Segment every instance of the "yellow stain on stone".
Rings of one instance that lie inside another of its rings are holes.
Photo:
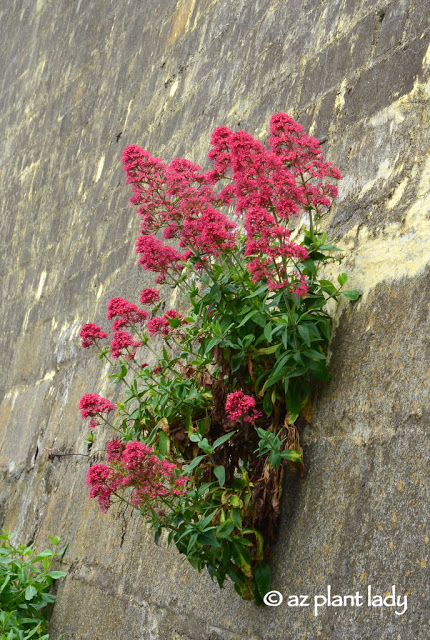
[[[426,568],[426,561],[421,561],[420,565],[422,569]]]
[[[168,45],[172,46],[181,35],[186,32],[197,0],[180,0],[177,4],[173,16],[172,25],[167,40]]]
[[[347,86],[347,81],[348,80],[344,79],[341,84],[336,96],[334,105],[335,109],[335,110],[339,112],[344,106],[345,105],[345,101],[344,97],[346,92]]]
[[[388,225],[378,233],[371,233],[365,226],[357,225],[353,228],[338,242],[338,246],[345,251],[345,263],[350,262],[350,281],[346,287],[360,289],[363,293],[358,303],[357,307],[366,302],[369,293],[381,282],[393,282],[405,276],[411,278],[422,272],[430,261],[430,236],[429,232],[430,204],[430,154],[423,163],[414,167],[411,176],[403,178],[398,184],[392,195],[386,202],[386,206],[389,211],[394,210],[401,200],[410,178],[419,178],[415,197],[401,222],[394,222]],[[412,90],[368,120],[368,126],[377,129],[389,122],[391,131],[398,124],[404,122],[411,110],[416,108],[416,103],[428,101],[430,97],[430,82],[421,83],[417,80]],[[381,182],[401,172],[404,164],[398,164],[399,157],[388,157],[381,160],[376,177],[363,186],[360,195],[366,194]],[[338,271],[332,266],[326,270],[327,277],[332,279],[337,277]],[[430,46],[422,63],[426,65],[430,64]],[[390,259],[386,260],[388,249]]]
[[[403,482],[401,479],[398,483],[397,488],[398,491],[402,491],[403,489]]]
[[[26,312],[23,323],[22,330],[23,332],[26,331],[28,323],[30,311],[32,309],[28,309]]]
[[[386,203],[386,207],[391,210],[397,206],[401,199],[403,195],[405,189],[408,182],[408,178],[406,176],[398,185],[390,199]]]
[[[42,271],[39,282],[38,288],[35,295],[35,300],[37,301],[40,299],[47,276],[47,272],[46,271]]]
[[[125,130],[125,128],[127,124],[128,118],[130,114],[131,108],[133,101],[134,100],[130,100],[127,107],[127,111],[123,127]]]
[[[394,547],[394,545],[393,541],[390,541],[389,546],[390,551],[393,551]]]
[[[354,257],[354,263],[350,279],[346,287],[360,289],[363,294],[358,304],[365,303],[369,294],[379,283],[396,281],[404,276],[411,277],[415,276],[424,269],[430,260],[430,236],[429,232],[430,192],[429,180],[430,176],[430,154],[423,169],[416,193],[416,199],[407,212],[403,221],[392,223],[375,235],[366,228],[357,225],[346,234],[338,243],[339,248],[344,250],[347,263],[349,257]],[[380,171],[380,177],[385,172],[389,173],[388,163],[384,162]],[[326,271],[328,277],[336,278],[337,272],[332,268]],[[403,180],[398,187],[400,191],[397,195],[399,199],[406,185]],[[353,250],[350,244],[356,244]],[[387,253],[389,249],[389,260],[387,260]],[[396,197],[396,191],[392,199]]]
[[[174,308],[178,295],[178,287],[175,287],[172,292],[169,298],[169,303],[171,308]]]
[[[429,66],[430,64],[430,44],[427,49],[426,54],[423,60],[423,66]]]
[[[103,154],[99,161],[95,178],[95,182],[97,183],[101,176],[103,169],[105,158],[105,157]]]
[[[179,80],[176,79],[173,83],[170,89],[169,96],[172,97],[173,97],[177,90],[179,85]]]
[[[40,383],[53,380],[56,374],[56,371],[54,370],[49,370],[51,371],[47,372],[43,378],[36,382],[36,385],[40,384]]]
[[[394,159],[390,157],[384,159],[380,164],[375,178],[366,183],[361,190],[360,197],[370,191],[378,184],[390,177],[394,173],[400,173],[401,167],[395,168],[396,163]]]

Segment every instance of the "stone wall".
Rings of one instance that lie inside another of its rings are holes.
[[[52,638],[63,632],[65,640],[170,640],[423,639],[429,636],[426,608],[427,549],[425,480],[428,460],[425,434],[429,413],[428,343],[430,170],[429,149],[429,2],[422,0],[124,0],[9,0],[0,6],[1,91],[0,96],[1,361],[0,374],[0,523],[44,548],[47,534],[58,534],[70,544],[63,560],[70,573],[60,586],[52,620]],[[337,205],[325,222],[345,249],[352,286],[364,290],[361,300],[337,308],[330,383],[316,390],[314,420],[303,436],[307,476],[286,486],[280,539],[272,554],[273,586],[286,596],[278,609],[243,602],[229,587],[221,592],[206,574],[198,575],[175,550],[157,547],[141,522],[118,512],[104,516],[88,498],[84,478],[90,459],[79,455],[48,458],[48,449],[65,454],[86,452],[83,426],[77,407],[83,392],[113,395],[104,380],[101,365],[80,348],[77,333],[84,322],[103,322],[108,298],[118,295],[137,301],[139,291],[153,281],[135,265],[134,244],[139,221],[127,204],[129,194],[119,162],[123,146],[134,142],[167,160],[181,155],[203,164],[212,128],[223,124],[265,137],[270,114],[286,110],[324,142],[325,153],[344,173]],[[324,594],[328,584],[336,594],[366,593],[368,585],[382,595],[395,584],[398,592],[408,595],[408,611],[399,617],[392,609],[323,607],[316,618],[312,608],[288,608],[287,594]]]

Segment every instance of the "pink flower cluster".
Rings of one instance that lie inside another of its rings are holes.
[[[129,202],[139,205],[138,212],[141,218],[141,234],[136,243],[136,252],[141,254],[139,261],[143,268],[158,273],[157,282],[165,282],[169,274],[174,277],[181,272],[186,262],[192,259],[193,268],[207,268],[212,260],[227,252],[238,252],[237,226],[217,209],[235,202],[236,214],[245,217],[245,228],[247,239],[244,256],[254,281],[264,281],[271,290],[286,288],[297,296],[307,295],[307,285],[298,263],[302,263],[309,257],[306,248],[291,241],[285,226],[291,216],[312,209],[319,214],[329,207],[337,192],[336,187],[325,179],[341,179],[340,173],[331,163],[324,160],[319,141],[306,134],[301,126],[285,113],[278,113],[271,117],[268,149],[245,131],[234,132],[225,127],[216,128],[211,137],[211,149],[208,155],[213,167],[204,173],[199,166],[184,159],[175,159],[168,165],[135,145],[127,147],[123,154],[124,169],[134,194]],[[186,250],[183,254],[155,237],[161,229],[166,240],[175,238],[179,240],[179,247]],[[220,180],[229,182],[217,193],[215,188]]]
[[[207,207],[199,218],[189,217],[185,219],[181,236],[180,246],[183,247],[191,246],[199,254],[201,252],[216,256],[228,250],[234,250],[237,238],[236,233],[237,225],[229,220],[226,216],[211,207]]]
[[[121,329],[125,326],[133,326],[137,324],[143,325],[149,316],[148,312],[144,310],[138,309],[137,305],[129,302],[119,297],[111,299],[108,304],[107,311],[107,318],[109,319],[116,318],[112,324],[112,329],[116,331]]]
[[[149,270],[160,274],[155,280],[157,284],[161,284],[165,282],[169,271],[178,272],[182,271],[183,267],[183,256],[177,250],[170,246],[163,243],[152,235],[143,234],[138,237],[136,244],[136,253],[142,254],[138,262],[145,270]]]
[[[89,429],[95,428],[99,423],[96,417],[101,417],[102,414],[106,414],[116,409],[116,406],[111,403],[108,399],[102,397],[97,394],[86,394],[81,397],[79,405],[81,412],[82,419],[89,417],[93,418],[89,424]]]
[[[241,391],[237,391],[228,395],[225,407],[227,417],[235,422],[243,420],[244,422],[253,423],[263,414],[255,410],[256,401],[253,397],[246,395]]]
[[[97,341],[107,338],[108,334],[100,328],[101,327],[93,323],[84,324],[79,334],[82,339],[82,344],[81,342],[83,348],[88,348],[94,345],[98,347]]]
[[[147,288],[143,290],[142,291],[140,295],[140,300],[141,304],[154,304],[158,302],[160,298],[160,293],[158,290],[151,288]]]
[[[148,321],[147,328],[150,335],[152,336],[157,334],[166,336],[174,330],[174,326],[176,323],[179,327],[183,322],[183,316],[178,312],[174,310],[169,310],[161,317],[155,317]],[[169,320],[173,320],[178,318],[178,322],[174,323],[169,322]]]
[[[98,464],[91,466],[88,472],[86,481],[90,489],[90,498],[97,497],[101,510],[106,512],[111,504],[112,494],[120,494],[124,489],[131,488],[132,492],[130,502],[138,508],[149,510],[159,510],[159,505],[164,505],[173,498],[182,496],[186,494],[185,484],[191,479],[186,476],[180,476],[179,471],[175,465],[167,460],[158,458],[150,447],[138,441],[133,441],[126,443],[116,440],[112,440],[107,444],[108,465]]]
[[[113,339],[111,343],[111,355],[115,360],[121,356],[128,360],[134,359],[137,349],[142,344],[138,341],[134,340],[130,333],[126,331],[116,331],[114,335]]]

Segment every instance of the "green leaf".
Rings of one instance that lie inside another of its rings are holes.
[[[208,524],[212,521],[218,510],[218,508],[217,508],[211,512],[201,521],[200,521],[199,525],[202,531],[210,530],[214,528],[213,526],[207,528]]]
[[[321,251],[336,251],[340,252],[343,250],[339,248],[332,244],[324,244],[322,245],[321,245],[317,248]]]
[[[221,290],[219,286],[220,285],[214,284],[211,289],[209,294],[211,298],[217,302],[220,302],[221,300]]]
[[[264,336],[267,342],[270,343],[272,339],[272,335],[273,327],[272,323],[269,321],[266,325],[264,329]]]
[[[37,593],[37,591],[34,586],[30,585],[25,589],[25,599],[28,601],[32,599]]]
[[[280,343],[275,344],[277,345],[272,345],[272,346],[260,349],[257,349],[255,352],[258,354],[266,354],[266,355],[274,353],[280,345]]]
[[[272,451],[270,454],[270,462],[271,466],[277,469],[279,469],[281,460],[281,454],[277,451]]]
[[[63,571],[51,571],[46,575],[54,579],[59,579],[59,578],[67,576],[67,572]]]
[[[244,298],[242,299],[250,299],[255,297],[259,295],[265,291],[267,291],[267,285],[262,285],[253,293],[251,295],[247,296]]]
[[[275,376],[278,373],[285,368],[285,366],[288,361],[292,356],[291,351],[287,351],[279,360],[277,360],[276,364],[272,370],[271,372],[271,376]]]
[[[214,450],[222,444],[223,444],[237,432],[237,430],[228,433],[215,440],[215,441],[212,446],[213,451]]]
[[[205,353],[208,353],[220,342],[220,338],[216,337],[217,338],[212,338],[205,347]]]
[[[225,469],[223,465],[218,466],[214,468],[214,473],[218,480],[221,487],[224,486],[225,480]]]
[[[342,292],[345,297],[350,300],[353,301],[357,300],[362,294],[363,293],[357,290],[348,290],[343,292]]]
[[[244,354],[240,353],[242,354],[237,354],[232,357],[231,360],[231,372],[233,373],[239,369],[242,363],[244,356]]]
[[[164,431],[160,429],[160,430],[158,434],[158,445],[162,454],[167,457],[170,453],[170,439]]]
[[[253,334],[247,334],[244,339],[243,337],[242,343],[244,348],[248,348],[255,340],[255,335]]]
[[[309,348],[310,346],[310,339],[309,330],[307,326],[303,324],[298,326],[298,332]]]
[[[348,279],[348,275],[346,273],[342,273],[338,275],[337,279],[339,284],[342,286],[346,283]]]
[[[216,531],[217,531],[216,535],[218,539],[230,540],[230,535],[236,526],[234,524],[230,519],[218,526]],[[223,546],[225,550],[225,544],[227,543],[223,543]]]
[[[262,598],[270,591],[271,585],[271,571],[269,566],[265,562],[260,562],[254,570],[253,581],[259,594]]]
[[[303,350],[303,355],[307,356],[309,358],[322,360],[326,360],[327,356],[318,351],[317,351],[313,349],[308,349],[304,351]]]
[[[315,264],[313,260],[311,259],[307,259],[303,264],[305,268],[305,270],[308,270],[312,275],[316,276],[317,272],[317,269]]]
[[[33,563],[38,561],[44,558],[51,557],[55,556],[55,553],[52,551],[48,549],[47,549],[43,551],[30,561]]]
[[[49,593],[41,593],[40,596],[42,601],[48,603],[50,603],[55,602],[56,598],[57,597]]]
[[[327,280],[320,280],[319,283],[324,292],[329,293],[327,294],[332,295],[336,293],[337,291],[336,287],[333,284],[333,283]]]
[[[242,521],[239,509],[233,508],[230,513],[230,516],[235,526],[240,530],[242,529]]]
[[[237,328],[239,328],[245,324],[249,319],[258,313],[258,311],[257,309],[253,309],[247,314],[237,326]]]
[[[285,374],[283,370],[281,372],[269,378],[264,385],[263,389],[265,391],[282,379]],[[269,415],[271,414],[266,414]]]
[[[8,573],[1,587],[0,588],[0,594],[3,591],[8,584],[11,578],[11,575],[12,574]]]
[[[330,339],[330,324],[328,320],[322,317],[319,321],[319,326],[322,333],[327,341]]]
[[[200,455],[193,459],[189,465],[184,469],[184,474],[187,474],[195,468],[206,456],[207,455]]]
[[[262,327],[265,327],[266,323],[267,320],[265,315],[259,312],[253,317],[253,322]]]
[[[263,409],[265,413],[268,417],[270,417],[273,411],[273,405],[271,399],[271,394],[269,393],[265,393],[263,401]]]
[[[250,574],[251,566],[250,564],[251,562],[250,556],[247,550],[240,544],[238,539],[232,539],[232,554],[235,562],[239,567],[245,574],[245,575]]]
[[[200,533],[197,538],[197,542],[202,545],[207,545],[217,547],[221,546],[220,545],[220,544],[216,538],[213,531],[207,531]]]
[[[298,463],[302,462],[302,457],[300,453],[294,450],[288,449],[284,450],[280,453],[280,454],[282,458],[293,462],[298,462]]]
[[[189,542],[188,543],[186,554],[189,555],[191,552],[196,543],[198,535],[198,534],[196,531],[190,538]]]
[[[309,367],[309,371],[317,378],[324,381],[330,381],[331,377],[327,370],[326,366],[326,362],[321,360],[318,361],[314,360],[310,360],[308,365]]]
[[[202,438],[198,443],[198,447],[204,451],[205,453],[210,454],[213,452],[214,448],[209,442],[206,438]]]

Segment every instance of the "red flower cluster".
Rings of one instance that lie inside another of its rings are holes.
[[[82,344],[81,342],[83,348],[88,348],[94,345],[98,347],[97,341],[107,338],[108,334],[104,331],[101,330],[101,327],[93,323],[84,324],[79,334],[82,339]]]
[[[150,335],[152,336],[156,334],[167,335],[169,332],[170,327],[168,321],[163,317],[155,317],[148,321],[147,328]]]
[[[226,413],[228,418],[234,421],[239,421],[243,420],[245,422],[254,423],[262,414],[255,409],[256,400],[250,396],[246,395],[242,391],[237,391],[228,395],[225,407]]]
[[[181,272],[187,260],[192,259],[193,269],[210,267],[210,261],[224,253],[239,252],[236,225],[216,208],[231,205],[236,200],[236,214],[245,216],[245,230],[247,235],[244,256],[254,281],[264,281],[271,290],[286,289],[298,296],[307,295],[307,285],[298,265],[308,259],[306,248],[291,241],[285,225],[291,216],[312,209],[318,214],[330,206],[332,199],[338,194],[335,185],[325,182],[326,178],[341,179],[340,173],[331,163],[324,160],[319,141],[306,134],[301,126],[286,114],[278,113],[271,117],[269,149],[245,131],[234,132],[225,127],[216,128],[211,137],[211,149],[208,155],[213,167],[206,173],[198,166],[184,159],[175,159],[167,165],[135,145],[125,148],[123,156],[124,168],[134,193],[131,202],[139,205],[142,233],[136,244],[136,252],[142,254],[139,263],[144,268],[158,273],[157,282],[165,282],[167,275]],[[165,239],[178,238],[180,247],[186,249],[184,254],[158,240],[154,235],[161,230]],[[215,187],[220,180],[228,180],[229,184],[216,193]]]
[[[209,206],[199,218],[189,218],[185,219],[180,243],[181,247],[192,246],[198,255],[201,252],[216,256],[228,250],[234,250],[236,243],[236,224],[230,221],[227,217]]]
[[[91,466],[87,473],[86,482],[90,488],[89,497],[91,498],[98,497],[98,500],[101,510],[106,513],[111,503],[111,497],[114,492],[121,484],[121,479],[119,478],[113,479],[111,471],[106,465],[100,464],[96,464]]]
[[[97,497],[101,510],[106,512],[111,504],[112,495],[126,488],[132,488],[131,503],[140,509],[157,510],[169,497],[182,496],[186,493],[185,483],[191,479],[186,476],[179,476],[179,471],[175,465],[163,459],[158,459],[150,447],[138,441],[124,443],[117,440],[112,440],[107,444],[108,462],[109,466],[98,464],[91,466],[88,472],[86,481],[90,488],[90,498]]]
[[[161,284],[165,281],[169,270],[180,272],[183,268],[183,258],[181,254],[172,247],[165,245],[155,237],[150,235],[143,234],[138,237],[136,244],[136,253],[140,253],[141,257],[138,262],[146,270],[154,271],[161,274],[156,279],[157,284]]]
[[[160,298],[160,293],[158,290],[151,288],[147,288],[143,290],[142,291],[140,295],[140,300],[141,304],[154,304],[158,302]]]
[[[125,357],[125,359],[130,360],[134,358],[138,347],[142,345],[140,342],[134,340],[132,336],[126,331],[118,331],[114,333],[114,337],[111,343],[111,355],[115,360],[121,356]]]
[[[107,399],[102,397],[97,394],[86,394],[80,398],[79,408],[81,411],[82,419],[89,417],[95,417],[100,415],[104,413],[108,413],[116,409],[115,405],[114,405]]]
[[[161,317],[155,317],[148,321],[147,328],[150,335],[160,334],[166,336],[175,328],[175,325],[180,326],[183,322],[183,316],[178,312],[174,310],[169,310]],[[178,322],[171,322],[168,320],[174,320],[178,318]]]
[[[121,330],[123,326],[133,326],[137,324],[143,325],[149,316],[147,311],[138,309],[137,305],[129,302],[119,297],[111,299],[108,304],[107,311],[107,318],[109,319],[116,318],[112,325],[112,329],[115,331]]]

